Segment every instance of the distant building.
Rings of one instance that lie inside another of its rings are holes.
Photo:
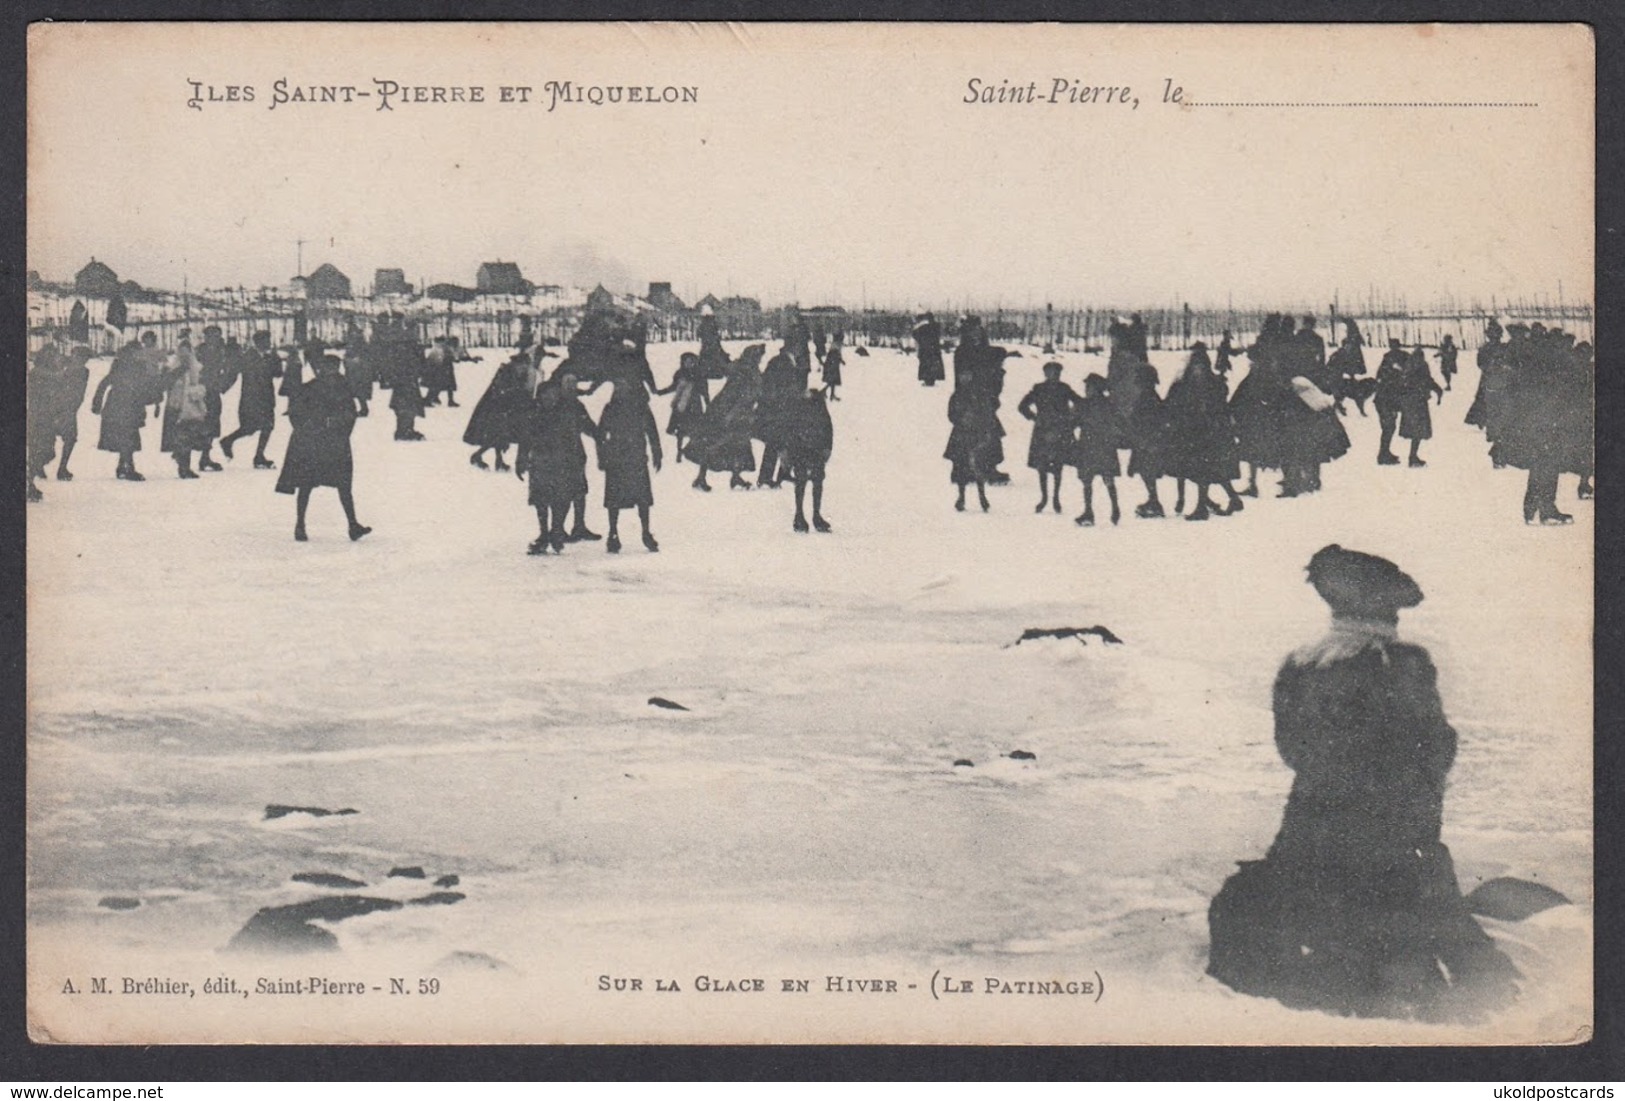
[[[649,286],[647,300],[654,309],[664,314],[683,314],[688,312],[688,308],[672,290],[672,284],[668,282],[652,282]]]
[[[90,262],[75,275],[74,290],[76,294],[94,297],[107,298],[119,292],[120,284],[117,275],[109,266],[92,258]]]
[[[380,268],[375,271],[373,283],[373,294],[378,295],[406,295],[411,293],[411,287],[406,278],[403,269],[393,268]]]
[[[735,296],[719,299],[712,294],[708,294],[697,303],[696,310],[709,305],[717,321],[718,326],[724,335],[736,338],[752,338],[760,336],[764,331],[764,319],[760,302],[754,298]]]
[[[473,301],[477,296],[477,291],[454,284],[440,283],[428,286],[425,293],[427,297],[455,303],[465,303]]]
[[[476,280],[477,293],[523,296],[529,296],[534,288],[532,284],[524,279],[517,264],[512,262],[495,261],[482,263],[478,270]]]
[[[305,296],[310,299],[346,299],[352,296],[351,282],[347,276],[330,263],[324,263],[308,276],[294,279],[293,284],[296,291],[302,290]]]

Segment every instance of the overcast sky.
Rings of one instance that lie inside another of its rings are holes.
[[[295,274],[301,237],[305,271],[332,261],[364,289],[376,267],[402,267],[412,281],[471,283],[481,260],[515,260],[535,282],[605,282],[620,290],[668,279],[682,295],[749,293],[774,302],[1043,304],[1316,303],[1378,289],[1420,302],[1442,297],[1591,296],[1593,55],[1588,33],[1572,27],[648,26],[133,25],[36,27],[30,50],[29,267],[65,280],[94,254],[127,278],[163,287],[283,284]],[[378,105],[273,103],[274,81],[375,88],[373,81],[484,88],[485,103]],[[972,79],[1052,90],[1056,79],[1129,89],[1140,104],[965,104]],[[697,88],[693,104],[550,105],[546,82]],[[1498,102],[1538,107],[1180,107],[1162,102],[1167,77],[1193,102]],[[211,86],[253,85],[255,101],[187,106],[192,79]],[[502,85],[532,87],[530,103],[498,103]]]

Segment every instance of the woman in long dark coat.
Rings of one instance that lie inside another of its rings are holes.
[[[240,359],[241,388],[239,393],[238,428],[220,440],[222,452],[228,460],[233,459],[233,446],[236,441],[258,433],[258,439],[253,465],[257,469],[273,469],[276,464],[267,458],[265,451],[274,428],[276,408],[275,380],[284,375],[281,357],[270,346],[270,333],[264,329],[253,334],[250,348],[244,351]]]
[[[400,330],[389,343],[390,383],[391,394],[390,407],[396,416],[395,441],[420,441],[425,437],[415,429],[416,419],[424,415],[426,407],[420,379],[424,369],[424,358],[422,349],[408,333]]]
[[[156,345],[156,336],[149,331],[139,341],[132,340],[119,350],[107,374],[99,384],[93,396],[92,413],[101,416],[98,449],[119,454],[116,476],[119,480],[144,481],[144,477],[135,468],[133,454],[141,449],[141,429],[147,421],[147,407],[159,394],[153,372],[152,359]]]
[[[752,442],[757,400],[761,387],[761,376],[758,368],[765,351],[765,345],[755,344],[746,348],[730,366],[727,381],[714,397],[706,413],[699,436],[690,447],[690,452],[698,457],[700,469],[693,486],[703,491],[711,490],[705,476],[709,470],[730,471],[729,488],[750,489],[750,484],[741,474],[756,467]]]
[[[838,390],[843,381],[842,372],[844,361],[843,347],[844,343],[844,331],[836,330],[833,335],[827,353],[820,356],[824,389],[829,401],[839,401]],[[800,402],[800,394],[796,399]]]
[[[1052,361],[1043,365],[1044,380],[1033,387],[1018,404],[1018,414],[1033,422],[1027,465],[1039,473],[1041,497],[1035,511],[1041,513],[1050,505],[1057,514],[1061,511],[1059,492],[1063,469],[1074,455],[1077,408],[1082,399],[1070,386],[1061,381],[1062,364]],[[1049,487],[1053,478],[1053,491]]]
[[[495,449],[496,471],[506,471],[510,468],[503,455],[507,448],[518,440],[525,411],[532,398],[531,385],[532,370],[530,356],[523,351],[513,356],[496,371],[490,383],[472,411],[463,437],[464,443],[476,448],[470,458],[470,464],[481,469],[491,469],[484,459],[485,451]]]
[[[1239,992],[1344,1015],[1442,1020],[1470,1018],[1512,999],[1518,972],[1473,919],[1459,890],[1449,850],[1440,841],[1444,787],[1458,739],[1442,710],[1434,666],[1424,648],[1395,640],[1399,610],[1421,602],[1421,589],[1391,562],[1332,545],[1309,561],[1309,580],[1332,608],[1332,633],[1286,659],[1274,686],[1275,743],[1295,776],[1279,832],[1265,860],[1244,862],[1210,904],[1210,974]]]
[[[1410,441],[1408,464],[1411,468],[1426,466],[1419,453],[1421,441],[1431,438],[1431,415],[1429,407],[1430,398],[1436,395],[1442,402],[1443,390],[1433,378],[1424,350],[1418,344],[1408,356],[1403,385],[1399,397],[1400,420],[1397,435]]]
[[[649,395],[643,380],[636,378],[619,378],[614,381],[613,394],[601,413],[597,430],[597,454],[599,467],[604,473],[604,501],[609,523],[606,547],[607,553],[618,553],[622,547],[618,532],[618,516],[623,508],[636,508],[641,526],[643,545],[653,553],[660,548],[650,529],[650,515],[653,502],[650,463],[657,472],[662,466],[662,453],[658,428],[649,405]]]
[[[1163,406],[1167,422],[1167,473],[1196,484],[1196,506],[1186,519],[1201,521],[1216,513],[1222,515],[1241,510],[1242,503],[1231,483],[1240,475],[1234,433],[1227,406],[1224,380],[1215,373],[1204,342],[1196,341],[1183,372],[1171,385]],[[1225,488],[1231,502],[1228,509],[1209,501],[1208,488],[1215,483]]]
[[[353,466],[350,438],[357,415],[356,399],[340,371],[339,359],[327,353],[314,356],[315,377],[308,381],[301,380],[290,398],[289,416],[293,429],[275,491],[296,496],[295,541],[307,542],[306,515],[312,490],[319,486],[336,487],[348,524],[349,539],[357,541],[373,530],[358,521],[352,492]]]
[[[918,362],[917,379],[925,386],[929,387],[946,378],[941,346],[942,328],[930,312],[917,315],[912,332],[915,342]]]

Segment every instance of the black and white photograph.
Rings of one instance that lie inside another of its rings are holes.
[[[27,1024],[42,1044],[391,1044],[1568,1045],[1593,1036],[1593,758],[1595,53],[1583,24],[369,23],[33,23],[27,67]]]

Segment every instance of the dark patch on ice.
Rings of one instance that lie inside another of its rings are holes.
[[[395,879],[395,877],[417,879],[426,879],[426,873],[421,866],[392,867],[387,876]]]
[[[330,931],[311,924],[315,920],[339,921],[377,911],[399,910],[403,904],[394,900],[363,896],[329,896],[288,905],[264,908],[257,912],[227,945],[229,951],[252,951],[301,952],[337,950],[337,939]]]
[[[1121,644],[1122,640],[1109,629],[1099,624],[1088,628],[1067,627],[1053,628],[1026,628],[1013,645],[1019,645],[1025,641],[1047,638],[1063,639],[1074,638],[1087,645],[1087,636],[1093,635],[1108,644]]]
[[[271,910],[261,910],[227,944],[227,951],[296,953],[338,950],[337,938],[332,932],[307,923],[282,916]]]
[[[1008,755],[1011,760],[1036,760],[1036,755],[1028,751],[1018,749],[1013,751]]]
[[[98,906],[104,908],[117,911],[126,911],[138,908],[141,904],[138,899],[120,896],[107,896],[99,900]]]
[[[455,874],[447,874],[436,879],[434,886],[442,888],[450,888],[458,885],[460,881],[460,877]]]
[[[662,697],[655,696],[648,699],[648,704],[654,707],[671,710],[686,711],[691,710],[683,705]]]
[[[468,970],[502,971],[513,972],[515,968],[503,961],[485,953],[459,950],[449,953],[440,959],[433,967],[437,970],[463,969]]]
[[[408,900],[408,905],[420,906],[435,905],[451,905],[463,900],[467,897],[463,893],[452,891],[438,891],[428,895]]]
[[[339,874],[320,872],[303,872],[294,874],[291,881],[311,884],[316,886],[340,889],[352,889],[366,886],[366,883]]]
[[[956,760],[952,763],[954,767],[975,767],[974,762],[968,759],[961,758]]]
[[[354,815],[359,813],[355,808],[345,808],[334,810],[318,807],[272,804],[265,807],[264,820],[273,820],[294,814],[304,814],[316,817]]]
[[[1466,896],[1470,911],[1478,915],[1506,921],[1521,921],[1535,914],[1559,905],[1571,904],[1565,895],[1545,885],[1510,877],[1498,877],[1482,884]]]
[[[866,347],[858,346],[853,349],[855,355],[861,357],[868,358],[870,354]]]

